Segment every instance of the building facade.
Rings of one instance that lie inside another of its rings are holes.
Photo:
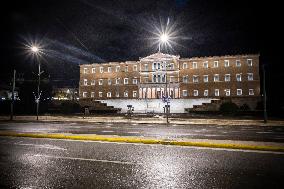
[[[241,99],[245,102],[246,99],[257,99],[260,95],[259,58],[258,54],[228,56],[199,57],[187,58],[181,58],[178,56],[166,54],[159,52],[143,58],[138,61],[115,62],[86,64],[80,66],[80,72],[79,95],[80,99],[93,99],[102,101],[125,111],[127,104],[132,104],[139,111],[148,111],[152,109],[157,112],[162,112],[163,104],[162,99],[168,96],[170,100],[172,108],[172,112],[183,113],[185,107],[206,103],[213,99],[229,98],[233,99],[236,98]]]

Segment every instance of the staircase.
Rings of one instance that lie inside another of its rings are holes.
[[[214,99],[213,101],[212,99],[210,103],[203,103],[200,105],[193,105],[193,107],[191,108],[185,108],[185,111],[188,112],[194,112],[203,111],[201,112],[208,111],[218,111],[222,102],[222,100],[218,99]]]
[[[87,99],[80,99],[79,103],[82,108],[89,108],[89,112],[92,113],[104,114],[109,113],[117,113],[121,111],[121,108],[115,108],[112,106],[108,106],[107,103],[103,103],[100,101],[95,100],[90,98],[85,98]]]

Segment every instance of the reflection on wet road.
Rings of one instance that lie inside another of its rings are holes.
[[[97,142],[62,140],[38,139],[4,137],[0,137],[0,188],[280,188],[284,186],[282,181],[284,177],[284,154],[267,152],[247,152],[235,150],[231,150],[200,148],[154,145],[128,144]]]

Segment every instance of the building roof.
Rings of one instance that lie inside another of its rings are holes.
[[[158,53],[152,54],[146,57],[142,58],[140,58],[140,61],[148,61],[163,60],[169,60],[178,59],[181,57],[178,55],[174,55],[166,54],[159,52]]]

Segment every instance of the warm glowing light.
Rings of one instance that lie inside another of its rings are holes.
[[[166,42],[169,40],[169,36],[165,33],[161,35],[160,38],[161,42],[165,43]]]
[[[34,46],[32,46],[31,49],[32,52],[37,53],[39,51],[38,47]]]

